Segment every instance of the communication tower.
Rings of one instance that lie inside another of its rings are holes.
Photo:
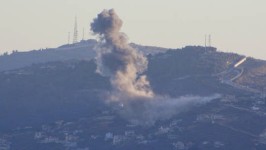
[[[78,29],[77,20],[77,16],[75,16],[74,30],[73,39],[73,44],[77,43],[78,41],[78,31],[77,27]]]

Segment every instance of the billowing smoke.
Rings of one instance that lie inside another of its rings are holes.
[[[111,83],[114,89],[112,100],[118,100],[138,97],[149,98],[153,97],[153,93],[151,89],[149,83],[144,75],[137,76],[147,69],[147,60],[142,54],[138,52],[134,49],[128,44],[126,35],[120,32],[123,23],[121,19],[117,15],[113,9],[110,10],[105,10],[98,15],[91,24],[91,29],[94,34],[98,34],[100,38],[101,42],[101,47],[98,51],[97,62],[98,71],[103,75],[111,77]]]
[[[103,75],[111,77],[111,83],[115,91],[113,92],[112,99],[115,100],[115,99],[120,100],[123,96],[130,97],[152,97],[153,93],[150,89],[150,85],[145,76],[137,76],[141,73],[147,68],[147,59],[143,55],[139,53],[128,44],[125,34],[120,32],[123,22],[116,14],[113,9],[109,10],[105,10],[101,13],[94,20],[91,24],[91,29],[94,34],[99,34],[102,45],[98,52],[98,56],[97,61],[98,71]]]
[[[205,98],[199,97],[181,97],[176,99],[155,95],[151,88],[146,76],[141,74],[147,69],[148,61],[144,55],[133,48],[129,45],[125,33],[120,32],[123,22],[117,15],[113,9],[109,10],[104,10],[95,18],[91,24],[91,31],[100,38],[100,45],[97,49],[97,72],[105,76],[110,77],[110,81],[112,85],[113,89],[108,98],[113,102],[120,103],[123,107],[120,111],[122,116],[138,124],[152,124],[157,120],[167,119],[179,112],[194,105],[205,103],[213,99],[218,97],[217,95]]]

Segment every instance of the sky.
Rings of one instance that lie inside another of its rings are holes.
[[[79,40],[81,39],[83,28],[85,32],[85,39],[95,38],[90,31],[90,24],[95,17],[104,9],[109,9],[113,8],[124,22],[122,31],[126,33],[130,41],[138,44],[164,47],[169,48],[181,48],[188,45],[204,45],[205,37],[206,34],[211,34],[212,40],[212,46],[216,47],[221,51],[238,53],[266,60],[266,49],[265,45],[266,41],[266,0],[0,0],[0,16],[1,20],[0,25],[0,53],[9,52],[13,50],[24,51],[36,49],[57,47],[68,43],[68,33],[70,32],[72,42],[72,38],[74,27],[74,19],[76,15],[78,19]]]

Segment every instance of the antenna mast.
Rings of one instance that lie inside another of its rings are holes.
[[[209,35],[209,47],[211,47],[211,35]]]
[[[206,51],[207,43],[207,35],[205,33],[205,49]]]
[[[83,29],[83,36],[82,40],[84,40],[84,35],[85,37],[84,33],[85,35],[84,31],[84,27]]]
[[[68,46],[70,43],[70,32],[68,32]]]
[[[77,43],[78,41],[78,31],[77,27],[78,29],[77,20],[77,16],[75,16],[74,30],[73,39],[73,44]]]

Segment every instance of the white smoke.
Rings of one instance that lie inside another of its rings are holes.
[[[113,90],[108,98],[113,102],[117,102],[123,104],[123,109],[119,112],[126,118],[138,124],[153,124],[155,121],[169,118],[181,111],[195,105],[208,102],[219,97],[219,95],[215,95],[210,97],[198,97],[192,96],[182,97],[175,99],[156,95],[151,89],[150,84],[145,75],[141,75],[147,68],[148,61],[144,55],[133,48],[129,45],[125,34],[120,32],[123,22],[117,15],[113,9],[109,10],[104,10],[95,18],[91,24],[91,29],[94,34],[99,36],[100,41],[100,45],[97,49],[97,71],[105,76],[109,76]]]
[[[165,97],[159,96],[155,96],[152,100],[148,101],[130,101],[126,103],[124,103],[122,108],[118,111],[122,116],[123,117],[127,119],[134,124],[141,125],[153,125],[156,121],[161,120],[167,120],[181,112],[185,111],[191,108],[192,107],[200,106],[209,102],[215,99],[217,99],[221,97],[218,93],[208,97],[192,96],[184,96],[177,98],[170,98],[166,96]]]

